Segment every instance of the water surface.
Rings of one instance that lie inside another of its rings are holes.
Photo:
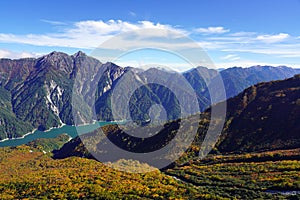
[[[95,123],[87,125],[77,126],[78,127],[68,125],[64,125],[61,127],[57,128],[53,128],[47,131],[41,131],[37,130],[35,131],[31,134],[29,134],[22,138],[12,139],[7,140],[0,142],[0,147],[12,146],[16,146],[20,145],[25,144],[39,138],[54,138],[60,135],[65,133],[69,135],[69,136],[73,138],[79,135],[87,133],[92,131],[96,129],[100,126],[104,126],[110,124],[114,124],[118,122],[95,122]]]

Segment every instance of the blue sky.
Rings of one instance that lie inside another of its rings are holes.
[[[166,47],[170,54],[186,54],[181,49],[194,48],[192,41],[204,50],[217,67],[223,67],[261,65],[285,65],[293,67],[300,67],[300,0],[214,0],[158,1],[154,0],[148,1],[101,1],[97,0],[77,1],[39,1],[35,0],[17,1],[1,1],[0,14],[0,57],[16,58],[33,56],[37,57],[55,50],[72,54],[79,50],[92,54],[97,47],[106,41],[112,40],[116,35],[129,32],[137,32],[135,41],[139,46],[129,45],[125,42],[133,42],[123,37],[120,43],[113,44],[107,43],[103,49],[116,55],[121,49],[130,50],[145,47]],[[190,67],[171,56],[167,56],[165,52],[160,55],[151,51],[144,51],[144,54],[140,52],[136,54],[136,62],[132,52],[128,58],[124,57],[116,62],[122,65],[139,65],[153,62],[172,65],[182,70]],[[158,29],[152,35],[144,34],[143,29]],[[103,54],[96,57],[104,62],[112,58]],[[197,58],[194,64],[205,65]],[[160,29],[167,29],[171,32],[161,33]],[[183,42],[177,39],[182,37],[188,38]],[[198,56],[194,51],[192,56]]]

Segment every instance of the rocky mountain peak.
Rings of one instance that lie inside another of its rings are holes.
[[[37,60],[37,64],[35,67],[40,69],[44,69],[57,71],[63,71],[67,73],[71,73],[69,72],[71,71],[73,66],[72,63],[72,57],[65,53],[55,51],[42,57]]]
[[[86,57],[87,56],[84,52],[80,51],[76,52],[78,53],[73,54],[73,57],[77,58],[78,57]]]
[[[44,56],[44,58],[51,59],[55,59],[56,60],[63,57],[68,57],[68,54],[61,52],[54,51],[48,54],[49,55]]]

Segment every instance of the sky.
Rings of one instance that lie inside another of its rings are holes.
[[[300,69],[300,0],[211,0],[159,1],[155,0],[109,1],[90,0],[82,1],[55,0],[47,1],[30,0],[24,1],[1,1],[0,12],[0,58],[13,58],[38,57],[54,51],[61,51],[72,55],[79,50],[98,58],[101,62],[113,61],[122,66],[132,66],[136,67],[151,64],[160,64],[174,68],[180,72],[196,65],[213,66],[220,68],[224,68],[236,66],[247,67],[255,65],[271,65],[275,66],[284,65]]]

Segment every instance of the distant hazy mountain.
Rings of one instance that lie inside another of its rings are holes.
[[[54,52],[36,59],[31,58],[18,60],[0,59],[0,139],[19,137],[36,128],[43,130],[63,124],[74,124],[73,113],[77,113],[76,124],[90,122],[88,114],[92,112],[90,106],[95,105],[97,120],[115,120],[111,108],[111,97],[116,88],[121,85],[122,94],[130,94],[130,89],[134,86],[140,89],[133,93],[130,99],[120,98],[116,107],[121,109],[120,115],[133,118],[138,123],[148,122],[150,118],[148,112],[153,104],[162,104],[167,110],[166,116],[169,120],[178,118],[181,110],[179,103],[180,99],[176,99],[175,94],[163,85],[167,85],[173,88],[175,92],[183,94],[189,88],[180,82],[181,77],[185,77],[195,92],[201,111],[210,106],[210,98],[206,83],[215,87],[215,92],[218,93],[218,86],[213,85],[213,80],[216,75],[217,71],[201,67],[180,74],[154,68],[143,71],[128,67],[123,68],[112,63],[103,63],[80,52],[70,56],[64,53]],[[223,79],[228,97],[234,96],[247,87],[259,82],[286,78],[300,72],[299,70],[285,67],[266,67],[239,68],[227,69],[220,72]],[[74,92],[73,101],[81,105],[74,109],[71,104],[72,96],[72,91]],[[129,100],[130,116],[123,112]],[[180,101],[186,105],[191,104],[188,98]],[[146,84],[152,81],[156,81],[164,84]],[[126,84],[117,84],[126,78]],[[78,85],[74,89],[75,77]],[[193,108],[184,108],[188,110]]]
[[[241,92],[246,88],[257,83],[262,82],[266,82],[274,80],[280,80],[288,78],[300,73],[300,69],[295,69],[284,66],[275,67],[269,66],[252,66],[254,67],[244,68],[239,67],[229,68],[221,71],[220,73],[224,82],[225,90],[226,90],[227,98],[233,97],[234,96]]]
[[[300,74],[300,69],[296,69],[283,66],[276,67],[268,66],[254,66],[248,68],[236,67],[220,70],[219,73],[223,80],[226,94],[226,99],[234,96],[238,94],[248,87],[256,84],[262,82],[266,82],[274,80],[281,80],[292,77],[296,74]],[[199,97],[201,97],[200,99],[204,101],[204,105],[210,105],[210,95],[208,90],[205,84],[205,79],[208,84],[211,84],[212,91],[216,93],[216,98],[220,94],[222,94],[221,88],[214,79],[217,74],[217,70],[209,69],[202,67],[197,68],[183,73],[184,75],[195,90]],[[224,98],[220,97],[219,101],[224,100]],[[206,106],[204,109],[208,108]]]

